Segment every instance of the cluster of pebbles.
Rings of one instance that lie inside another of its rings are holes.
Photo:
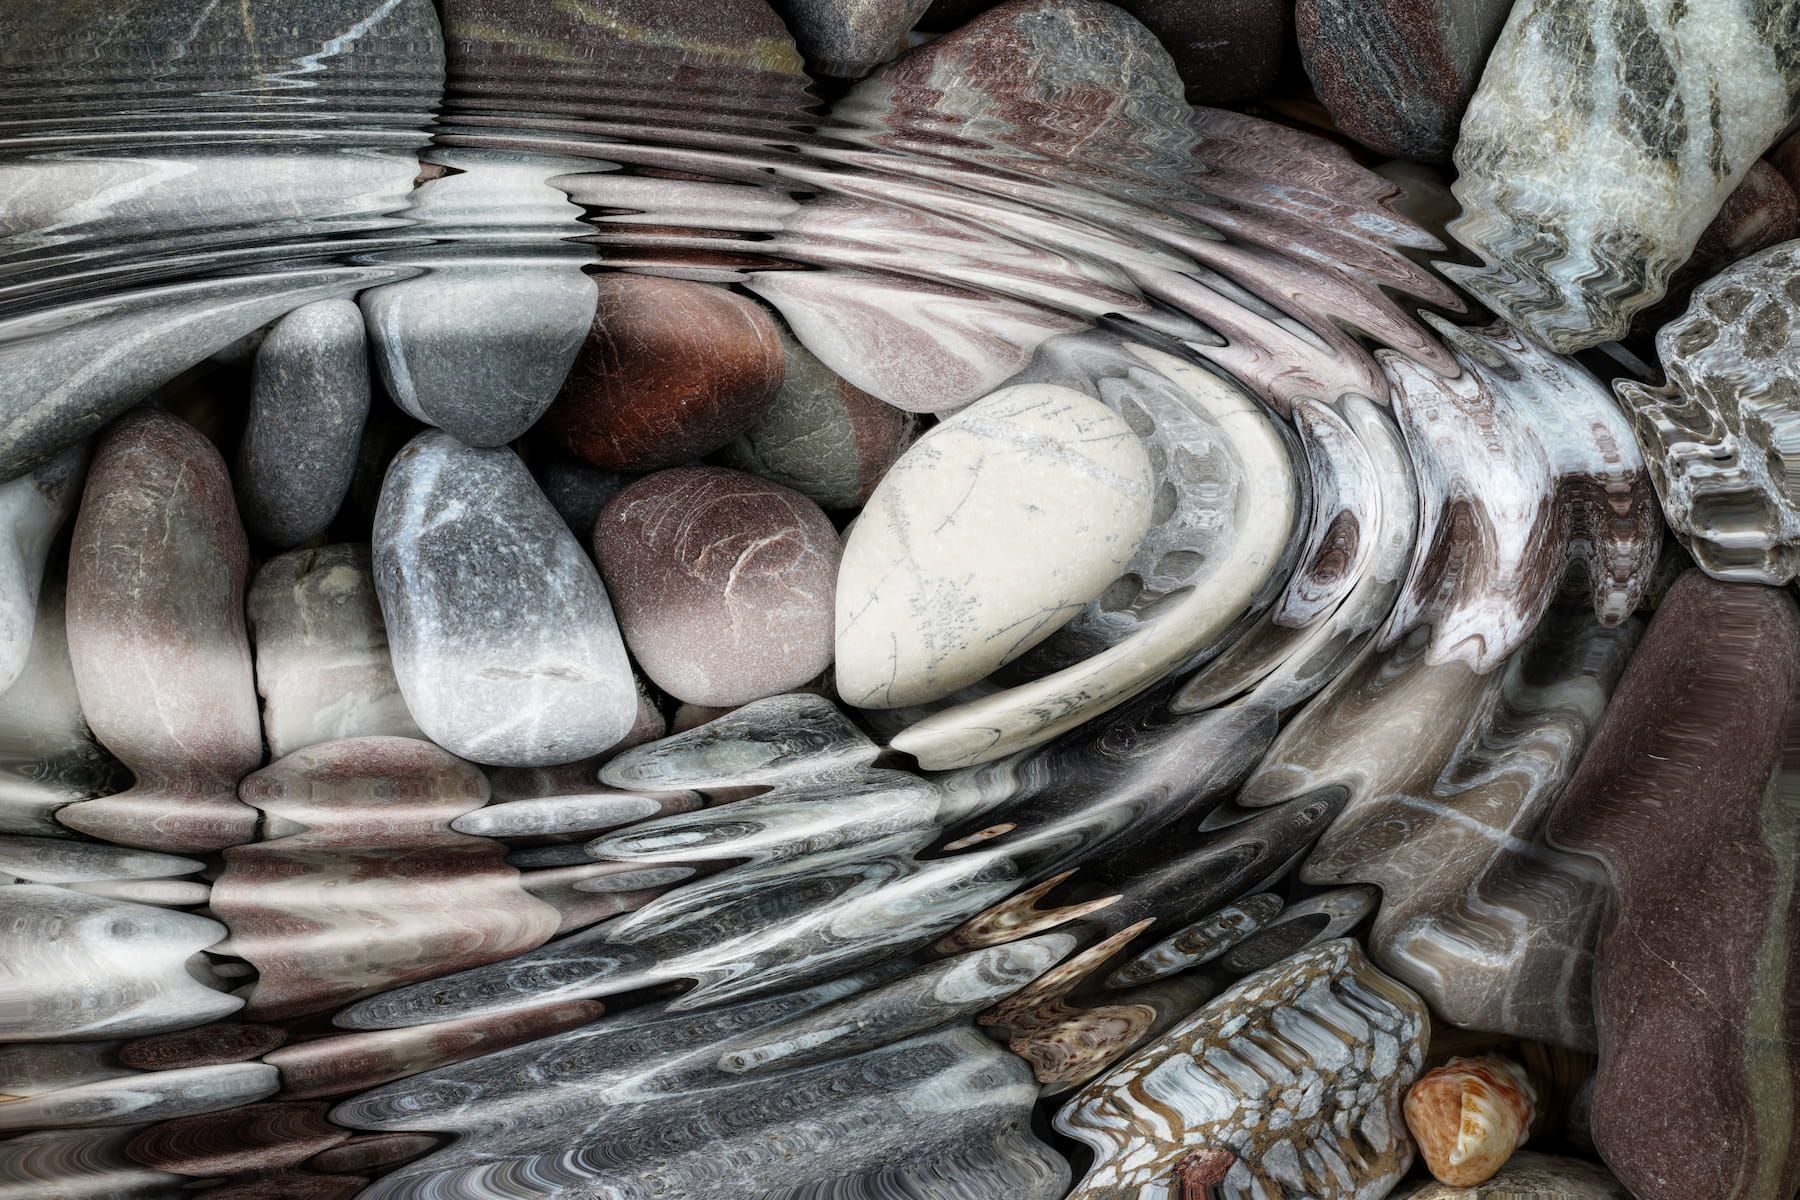
[[[1794,1200],[1800,1183],[1800,177],[1800,8],[1761,0],[592,0],[255,0],[220,6],[45,6],[0,27],[0,511],[0,1049],[0,1200],[891,1200]]]

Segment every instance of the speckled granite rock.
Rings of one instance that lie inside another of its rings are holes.
[[[1292,25],[1291,7],[1280,0],[1125,0],[1119,5],[1151,30],[1173,58],[1190,101],[1197,104],[1229,104],[1253,99],[1269,91],[1278,80]]]
[[[1686,312],[1659,333],[1656,346],[1669,382],[1657,389],[1627,380],[1615,384],[1655,480],[1667,522],[1702,568],[1718,578],[1780,584],[1800,573],[1800,492],[1795,489],[1785,428],[1800,408],[1800,242],[1789,242],[1742,261],[1697,289]]]
[[[632,655],[655,685],[686,703],[727,707],[792,690],[819,675],[831,661],[834,592],[841,549],[837,532],[819,507],[797,492],[749,475],[717,467],[675,468],[648,476],[621,492],[603,511],[594,533],[594,549]]]
[[[543,421],[543,430],[568,452],[598,467],[639,472],[677,464],[719,449],[753,426],[783,384],[783,354],[775,322],[753,301],[716,286],[656,277],[613,274],[598,277],[599,307],[591,329],[562,390]]]
[[[535,766],[571,761],[604,751],[625,736],[637,718],[637,690],[606,592],[591,561],[512,451],[471,449],[443,433],[427,432],[411,441],[389,468],[375,522],[373,557],[376,589],[388,633],[395,675],[412,717],[433,741],[473,761],[505,766]]]
[[[262,741],[244,612],[247,548],[224,464],[215,448],[190,426],[166,413],[141,410],[120,419],[98,443],[75,527],[68,576],[67,618],[69,651],[82,709],[96,736],[136,774],[137,786],[119,794],[73,804],[58,811],[57,819],[72,829],[121,844],[176,851],[213,850],[252,838],[256,813],[236,800],[237,781],[262,761]]]
[[[1553,813],[1549,834],[1559,846],[1593,855],[1606,865],[1614,891],[1610,920],[1597,951],[1595,992],[1600,1054],[1591,1103],[1591,1137],[1609,1167],[1639,1200],[1772,1200],[1794,1194],[1800,1178],[1800,1043],[1794,1042],[1792,1016],[1800,1002],[1800,886],[1800,610],[1784,590],[1717,582],[1691,570],[1670,590],[1631,660],[1587,756]]]
[[[1336,940],[1314,947],[1237,984],[1085,1088],[1055,1115],[1056,1129],[1091,1146],[1097,1158],[1068,1200],[1174,1195],[1182,1162],[1195,1152],[1224,1150],[1235,1157],[1218,1191],[1227,1200],[1249,1200],[1294,1194],[1317,1200],[1378,1200],[1401,1178],[1412,1160],[1412,1145],[1401,1118],[1402,1095],[1421,1069],[1429,1027],[1427,1009],[1417,996],[1370,965],[1354,941]]]
[[[1451,232],[1484,260],[1482,267],[1446,266],[1447,273],[1492,310],[1555,350],[1567,353],[1624,335],[1635,312],[1657,300],[1710,221],[1756,160],[1800,109],[1800,29],[1787,6],[1748,0],[1559,0],[1517,4],[1493,52],[1456,144],[1456,194],[1466,209]]]
[[[774,401],[753,427],[719,453],[722,463],[800,492],[827,509],[855,508],[865,503],[877,484],[914,437],[919,422],[914,415],[879,401],[831,371],[782,327],[785,368],[782,386]]]
[[[903,47],[904,37],[928,7],[932,0],[779,0],[776,4],[814,72],[829,76],[859,78]]]
[[[23,671],[33,644],[33,629],[46,562],[56,535],[76,509],[87,461],[85,447],[72,447],[30,473],[0,485],[0,527],[7,532],[0,539],[0,694],[8,690]]]
[[[1513,4],[1513,0],[1297,0],[1294,16],[1301,57],[1318,95],[1339,130],[1374,150],[1404,158],[1433,161],[1447,159],[1457,139],[1458,127],[1490,51]]]
[[[317,742],[372,735],[424,737],[402,699],[389,656],[387,636],[377,599],[368,545],[342,543],[280,555],[262,564],[251,584],[246,605],[256,654],[257,688],[263,699],[262,721],[271,756],[278,758]]]
[[[242,514],[250,533],[279,549],[297,545],[325,531],[348,491],[370,402],[367,341],[360,311],[348,300],[330,300],[302,306],[278,320],[256,353],[248,420],[238,454],[235,480]]]
[[[837,596],[837,687],[846,701],[862,707],[891,708],[938,698],[974,682],[1055,632],[1116,577],[1149,527],[1152,495],[1150,464],[1140,439],[1114,411],[1077,391],[1049,385],[1025,385],[997,392],[930,430],[896,464],[865,507],[847,539]]]

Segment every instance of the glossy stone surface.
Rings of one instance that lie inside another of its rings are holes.
[[[1686,312],[1657,333],[1657,351],[1669,381],[1658,389],[1624,379],[1615,385],[1656,481],[1666,520],[1702,568],[1723,579],[1784,585],[1800,570],[1800,497],[1791,481],[1784,427],[1800,409],[1800,243],[1789,242],[1743,260],[1697,288]]]
[[[371,399],[367,341],[360,311],[347,300],[332,300],[301,306],[277,321],[256,353],[248,421],[238,451],[235,479],[243,519],[252,536],[279,548],[292,547],[325,531],[348,492]]]
[[[860,507],[916,434],[918,418],[875,398],[841,378],[782,328],[781,333],[785,363],[782,387],[768,408],[749,430],[719,453],[722,463],[800,492],[828,510]]]
[[[423,737],[401,696],[389,656],[387,635],[376,594],[368,545],[341,543],[279,555],[264,562],[251,582],[247,602],[264,734],[272,756],[278,758],[314,743],[361,736]]]
[[[1784,591],[1714,581],[1690,570],[1660,605],[1582,764],[1550,818],[1554,843],[1593,856],[1605,865],[1613,892],[1610,918],[1596,954],[1595,988],[1600,1054],[1589,1121],[1594,1142],[1611,1171],[1641,1200],[1709,1195],[1734,1200],[1789,1194],[1800,1182],[1800,1127],[1789,1116],[1800,1102],[1800,1055],[1791,1039],[1791,1013],[1800,994],[1800,945],[1790,936],[1800,915],[1800,802],[1793,751],[1800,714],[1800,611]]]
[[[740,472],[714,466],[659,471],[626,488],[607,505],[594,530],[594,551],[633,658],[655,685],[683,702],[726,708],[797,688],[820,674],[832,660],[833,606],[841,547],[837,531],[816,504],[794,491]]]
[[[472,449],[442,433],[428,432],[411,441],[390,466],[374,524],[373,568],[396,678],[410,714],[428,736],[450,751],[485,764],[527,766],[567,762],[600,752],[623,739],[636,718],[637,692],[609,600],[593,564],[512,451]]]
[[[871,1195],[906,1187],[927,1195],[990,1194],[1029,1200],[1057,1200],[1068,1186],[1068,1166],[1030,1131],[1029,1114],[1037,1090],[1024,1063],[962,1022],[910,1036],[875,1025],[818,1061],[777,1062],[748,1075],[722,1070],[721,1058],[782,1041],[794,1023],[904,970],[899,963],[882,974],[852,975],[836,982],[695,1014],[650,1005],[520,1047],[377,1089],[338,1106],[334,1119],[360,1129],[428,1129],[457,1135],[455,1142],[377,1181],[368,1200],[395,1200],[501,1187],[502,1180],[633,1200],[668,1194],[699,1200],[756,1195],[797,1199],[832,1192]]]
[[[1093,1148],[1097,1160],[1071,1194],[1071,1200],[1099,1200],[1127,1194],[1170,1194],[1183,1158],[1198,1150],[1227,1150],[1236,1157],[1221,1190],[1233,1200],[1297,1192],[1324,1200],[1374,1200],[1389,1191],[1411,1164],[1412,1146],[1401,1119],[1402,1095],[1420,1071],[1429,1027],[1425,1006],[1412,992],[1374,969],[1352,941],[1325,943],[1245,979],[1079,1092],[1055,1117],[1055,1127]]]
[[[82,709],[95,735],[137,775],[135,788],[58,810],[58,820],[72,829],[126,845],[180,852],[212,850],[251,839],[256,815],[234,796],[238,779],[261,762],[262,744],[243,603],[248,547],[219,452],[190,426],[168,414],[142,410],[115,422],[96,448],[71,546],[67,606],[68,647]]]
[[[1476,1186],[1493,1177],[1528,1138],[1535,1115],[1536,1091],[1522,1066],[1495,1054],[1473,1058],[1453,1058],[1419,1078],[1407,1092],[1403,1115],[1429,1169],[1439,1182],[1458,1187]]]
[[[1128,562],[1149,525],[1152,495],[1148,457],[1131,427],[1105,406],[1069,389],[1028,385],[995,394],[932,429],[895,465],[862,512],[846,543],[837,596],[837,689],[849,704],[884,709],[935,699],[975,681],[1024,652],[1075,616]]]
[[[1571,0],[1561,3],[1517,4],[1495,47],[1456,144],[1456,194],[1466,210],[1451,232],[1484,260],[1481,267],[1446,266],[1446,273],[1500,316],[1558,352],[1568,353],[1625,335],[1634,313],[1662,296],[1672,273],[1689,258],[1701,233],[1759,156],[1800,109],[1800,32],[1785,11],[1741,0],[1708,0],[1654,7],[1632,0]]]
[[[517,954],[546,940],[558,927],[554,911],[524,892],[499,843],[452,831],[449,822],[484,803],[488,785],[479,771],[427,742],[396,738],[359,738],[323,743],[291,754],[246,778],[240,794],[265,815],[265,840],[233,849],[212,891],[211,910],[231,928],[229,951],[257,965],[259,976],[247,999],[245,1017],[259,1022],[323,1011],[389,987]]]
[[[593,325],[543,428],[564,450],[594,465],[613,470],[640,471],[675,465],[719,449],[753,427],[782,386],[784,361],[776,323],[753,301],[721,288],[679,280],[616,274],[599,277],[599,306]]]

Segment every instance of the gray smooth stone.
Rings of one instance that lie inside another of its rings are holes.
[[[21,673],[30,652],[39,592],[53,539],[77,506],[87,457],[85,447],[73,446],[28,475],[0,485],[0,540],[0,693],[10,688]]]
[[[374,534],[374,574],[397,680],[412,715],[430,739],[464,758],[500,766],[536,766],[567,762],[599,753],[625,738],[638,716],[638,693],[606,591],[594,566],[513,451],[468,448],[442,432],[427,432],[413,439],[390,466],[377,510]]]
[[[900,50],[906,34],[931,5],[931,0],[785,0],[777,5],[813,70],[825,75],[847,78],[859,78]]]
[[[474,446],[493,447],[512,441],[532,426],[555,399],[591,327],[598,301],[597,290],[582,268],[590,253],[566,239],[593,231],[578,221],[582,211],[551,180],[560,174],[593,169],[592,160],[469,148],[437,149],[430,153],[429,162],[454,169],[415,188],[406,215],[422,235],[456,239],[495,225],[497,237],[532,236],[558,248],[559,254],[485,256],[479,261],[420,259],[421,275],[364,292],[360,299],[378,370],[389,395],[403,411]]]
[[[304,305],[277,322],[255,355],[249,419],[238,451],[236,481],[240,507],[248,530],[263,541],[284,549],[323,533],[347,495],[356,463],[361,432],[371,406],[367,343],[360,310],[349,300],[335,299]]]

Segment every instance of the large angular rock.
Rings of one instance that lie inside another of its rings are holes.
[[[376,587],[390,642],[394,672],[410,713],[430,739],[465,758],[500,766],[537,766],[573,761],[605,750],[626,736],[637,717],[637,691],[608,597],[594,566],[513,451],[469,448],[442,432],[421,433],[395,458],[385,480],[375,521],[373,557]]]
[[[1558,845],[1592,855],[1605,864],[1614,891],[1610,919],[1597,951],[1595,990],[1600,1047],[1589,1121],[1594,1144],[1612,1171],[1641,1200],[1770,1200],[1794,1195],[1800,1175],[1800,1047],[1792,1017],[1800,1005],[1800,708],[1800,610],[1784,590],[1715,581],[1691,570],[1668,593],[1624,675],[1585,759],[1551,817],[1550,835]]]
[[[1456,144],[1456,194],[1466,210],[1450,231],[1484,261],[1480,267],[1446,266],[1445,272],[1500,316],[1554,350],[1567,353],[1624,336],[1635,313],[1662,296],[1673,272],[1689,258],[1702,232],[1757,159],[1800,110],[1800,29],[1787,6],[1724,0],[1647,4],[1642,0],[1564,0],[1517,4],[1495,47]]]

